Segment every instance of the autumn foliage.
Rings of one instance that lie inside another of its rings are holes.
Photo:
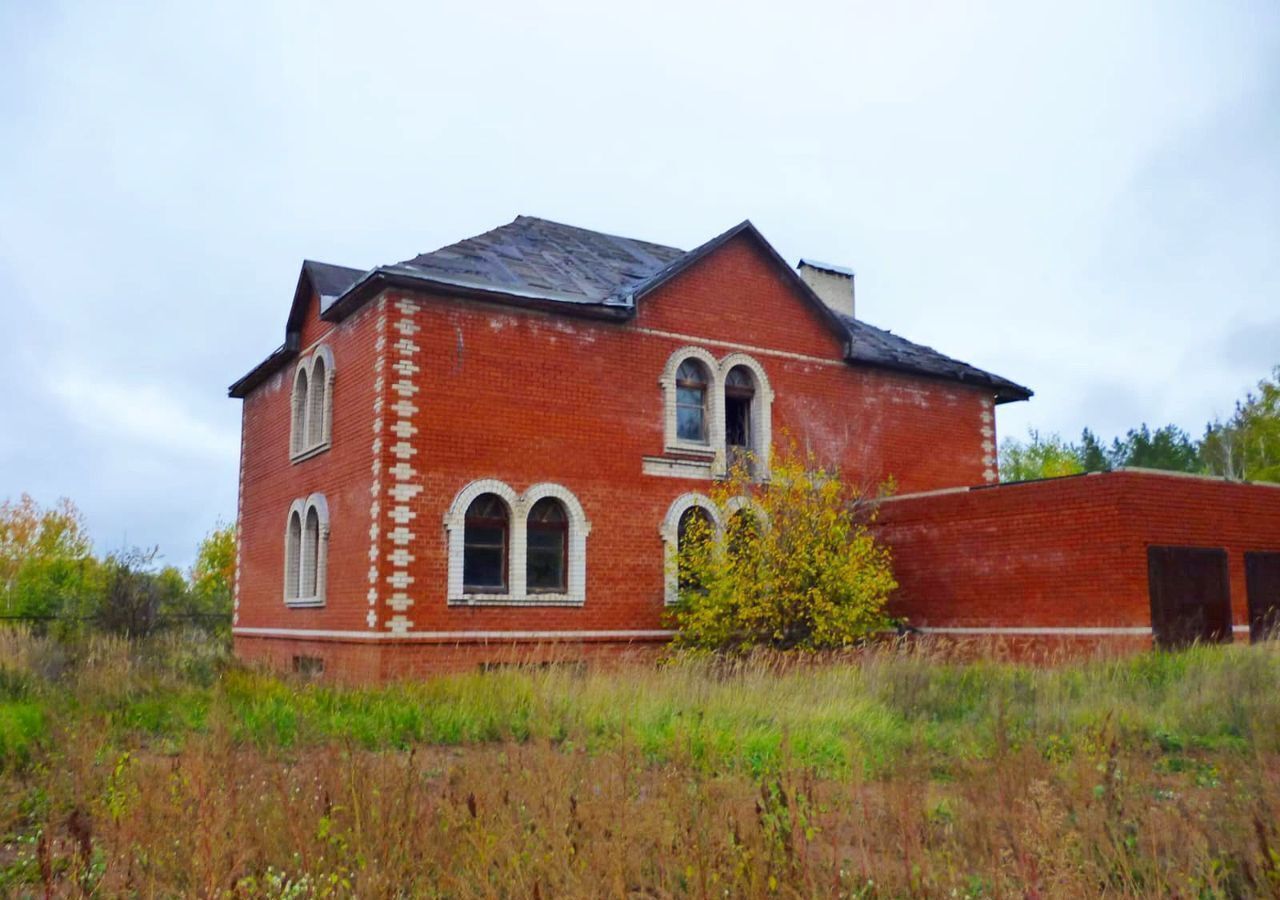
[[[885,604],[895,585],[888,549],[877,543],[867,526],[873,514],[864,497],[835,471],[821,468],[814,459],[793,449],[775,458],[767,484],[752,479],[750,465],[740,465],[711,494],[720,512],[721,524],[693,509],[683,522],[678,562],[679,601],[672,615],[678,630],[676,647],[739,652],[755,648],[782,650],[823,650],[849,646],[886,627]]]

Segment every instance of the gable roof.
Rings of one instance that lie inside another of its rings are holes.
[[[413,258],[366,271],[305,260],[288,321],[285,344],[228,390],[232,397],[242,397],[296,355],[303,318],[312,292],[320,296],[320,317],[339,322],[387,287],[446,292],[454,296],[536,307],[564,313],[628,320],[644,297],[736,237],[745,236],[757,244],[776,271],[813,308],[843,343],[846,361],[989,387],[999,403],[1030,398],[1030,389],[830,309],[748,219],[690,251],[612,235],[521,214],[509,224]]]

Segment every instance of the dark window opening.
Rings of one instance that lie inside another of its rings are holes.
[[[568,517],[563,504],[557,498],[545,497],[535,503],[529,513],[527,533],[526,574],[527,588],[532,592],[563,592],[567,590]]]
[[[708,441],[706,422],[706,401],[707,379],[705,368],[698,360],[688,359],[681,364],[676,374],[676,397],[677,435],[682,440],[704,443]]]
[[[323,658],[311,656],[295,655],[292,659],[292,670],[294,674],[310,678],[317,677],[323,674],[325,667]]]
[[[725,531],[725,548],[730,558],[736,561],[744,561],[753,543],[759,536],[759,522],[756,512],[749,508],[741,508],[729,518]]]
[[[493,494],[484,494],[472,502],[465,515],[463,574],[464,591],[471,593],[503,593],[507,588],[507,563],[509,536],[509,512],[504,500]]]
[[[748,464],[751,451],[755,449],[752,444],[752,410],[755,394],[754,380],[749,370],[741,366],[737,366],[730,370],[725,383],[725,414],[726,438],[731,464]]]
[[[690,569],[688,555],[691,549],[712,540],[714,525],[709,513],[701,507],[693,506],[682,512],[677,529],[677,576],[678,588],[680,592],[704,590],[697,573]]]

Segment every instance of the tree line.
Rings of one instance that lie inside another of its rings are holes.
[[[1209,422],[1198,440],[1173,423],[1152,429],[1144,423],[1107,443],[1088,427],[1084,429],[1078,442],[1069,442],[1056,433],[1045,434],[1031,428],[1026,440],[1007,438],[1000,445],[1000,473],[1002,481],[1020,481],[1134,467],[1220,476],[1234,480],[1280,482],[1280,366],[1236,404],[1231,416]]]
[[[182,624],[213,631],[226,631],[230,626],[235,560],[234,526],[219,524],[201,541],[195,562],[187,572],[160,562],[158,548],[129,548],[96,557],[82,514],[71,501],[63,499],[51,506],[42,506],[25,494],[17,500],[0,502],[0,620],[27,622],[35,629],[65,634],[91,629],[131,636],[143,636],[163,627]]]

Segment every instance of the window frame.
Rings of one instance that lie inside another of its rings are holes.
[[[677,497],[670,505],[658,531],[663,544],[663,561],[664,583],[663,597],[664,605],[671,606],[679,601],[679,534],[681,521],[691,508],[698,507],[710,517],[715,538],[720,541],[724,532],[724,518],[722,512],[710,498],[700,492],[688,492]]]
[[[667,452],[691,456],[713,462],[723,451],[723,412],[721,400],[720,372],[717,360],[709,351],[695,346],[684,346],[671,353],[659,378],[659,384],[663,393],[664,423],[664,447]],[[678,375],[681,366],[692,359],[700,363],[705,377],[703,412],[704,440],[697,441],[681,437],[679,433],[679,393],[681,380]]]
[[[513,512],[510,505],[497,494],[489,493],[481,493],[472,500],[464,514],[463,540],[463,591],[470,594],[505,594],[510,592],[510,557],[512,522]],[[479,547],[489,549],[496,547],[501,550],[501,569],[500,584],[496,585],[467,584],[465,578],[467,550],[472,547]],[[502,518],[491,516],[477,516],[473,519],[469,510],[482,499],[493,495],[503,505],[506,515]],[[501,542],[497,544],[485,544],[475,543],[469,540],[468,534],[473,527],[482,528],[501,528]]]
[[[582,606],[586,601],[586,545],[591,526],[577,498],[564,486],[552,483],[534,484],[521,495],[504,482],[490,478],[470,482],[458,492],[444,517],[445,535],[448,557],[446,595],[446,604],[452,606]],[[465,513],[475,499],[485,493],[493,493],[505,502],[511,514],[507,560],[507,590],[503,593],[475,592],[464,586],[465,538]],[[565,590],[529,590],[527,577],[528,515],[534,505],[548,496],[559,500],[567,517],[566,561],[564,566]]]
[[[690,357],[682,361],[676,373],[676,431],[678,440],[708,445],[710,435],[708,401],[712,380],[704,364],[695,358]],[[700,437],[691,437],[681,434],[681,409],[697,408]],[[701,372],[701,380],[693,381],[687,378],[681,378],[681,371],[688,366],[696,368]],[[700,399],[696,405],[683,401],[682,392],[695,389],[698,391]]]
[[[332,352],[327,345],[321,344],[299,360],[296,366],[291,399],[290,462],[298,463],[330,450],[332,439],[333,390],[336,371]],[[313,428],[313,418],[319,415],[319,428]],[[299,401],[299,383],[303,385],[304,397]],[[320,367],[321,383],[317,384],[316,369]]]
[[[326,601],[327,581],[327,565],[330,524],[327,502],[323,494],[316,493],[304,498],[296,499],[291,503],[286,521],[284,541],[283,599],[285,606],[293,608],[308,608],[323,607]],[[312,592],[308,594],[304,592],[307,559],[308,523],[313,513],[315,515],[316,525]],[[299,541],[295,549],[291,532],[295,518],[300,526]]]
[[[569,554],[570,516],[563,502],[559,498],[552,495],[546,495],[530,504],[526,518],[526,589],[528,594],[564,594],[568,592],[569,570]],[[559,581],[555,587],[538,587],[529,585],[529,565],[530,561],[528,536],[534,532],[555,533],[560,537],[560,558]],[[562,517],[560,521],[551,523],[533,521],[534,510],[542,503],[553,503],[560,509]]]

